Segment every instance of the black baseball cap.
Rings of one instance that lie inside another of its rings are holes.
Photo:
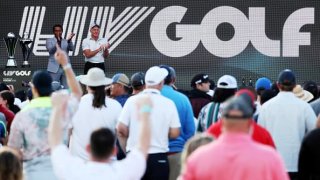
[[[279,74],[278,79],[278,83],[285,86],[291,86],[296,85],[296,78],[294,72],[288,69],[287,69],[285,70],[284,70]]]
[[[39,71],[34,72],[32,79],[32,83],[37,90],[38,90],[40,94],[51,94],[53,92],[52,85],[52,78],[48,72],[43,70],[39,70]]]
[[[251,98],[246,95],[240,95],[232,98],[226,102],[226,105],[223,110],[222,115],[224,117],[227,119],[229,118],[243,120],[247,119],[252,118],[254,111],[252,104],[250,102],[251,100],[249,99]],[[241,117],[234,117],[228,114],[228,113],[233,110],[237,110],[243,113]]]
[[[138,72],[134,74],[131,76],[131,85],[132,87],[136,87],[145,85],[145,74],[142,72]]]
[[[208,74],[200,73],[202,74],[198,74],[193,77],[191,81],[191,87],[195,88],[197,83],[198,84],[209,82],[210,79],[209,78]]]

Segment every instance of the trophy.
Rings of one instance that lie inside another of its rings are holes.
[[[10,32],[9,32],[6,37],[3,38],[5,42],[7,50],[8,56],[8,58],[6,68],[15,67],[17,67],[16,62],[14,57],[16,45],[18,39],[15,35],[14,33]]]
[[[33,44],[30,48],[29,44],[33,42],[31,39],[28,39],[28,32],[25,32],[23,38],[19,40],[21,49],[22,49],[23,58],[23,62],[22,66],[23,68],[26,67],[30,67],[30,65],[28,61],[31,51],[32,53]]]

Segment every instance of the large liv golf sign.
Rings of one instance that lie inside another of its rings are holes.
[[[62,1],[46,2],[33,0],[35,1],[18,2],[11,1],[1,3],[1,21],[6,25],[0,31],[2,36],[9,32],[13,32],[22,37],[26,31],[29,37],[34,43],[30,63],[33,68],[46,68],[48,53],[46,49],[46,39],[52,37],[52,25],[59,23],[63,25],[63,37],[72,32],[76,34],[73,40],[76,49],[69,53],[73,66],[81,72],[83,65],[82,40],[90,35],[89,24],[95,22],[101,25],[100,35],[107,38],[111,45],[110,49],[111,55],[106,61],[108,69],[106,73],[123,72],[130,74],[136,71],[145,71],[150,65],[169,64],[176,68],[181,77],[180,86],[187,87],[192,74],[206,72],[215,79],[224,74],[230,74],[235,76],[239,79],[254,79],[259,76],[265,76],[275,79],[277,74],[281,69],[290,68],[297,72],[301,82],[309,79],[320,80],[317,71],[319,67],[317,60],[319,50],[318,13],[320,2],[300,1],[270,1],[266,2],[236,1],[180,1],[154,1],[150,2],[142,1],[127,2],[121,1]],[[1,46],[1,58],[6,59],[6,50]],[[20,53],[17,49],[17,58]],[[6,75],[11,73],[6,71]]]

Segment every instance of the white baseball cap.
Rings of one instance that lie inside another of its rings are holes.
[[[112,79],[108,78],[105,77],[105,73],[99,68],[91,68],[86,75],[81,76],[80,81],[83,84],[89,86],[95,87],[100,86],[107,85],[112,83]]]
[[[238,87],[236,79],[232,76],[230,75],[225,75],[221,77],[220,77],[217,84],[217,88],[228,89],[237,89]]]
[[[145,80],[146,85],[151,85],[151,86],[159,84],[165,79],[168,74],[168,72],[165,68],[161,68],[157,66],[152,66],[154,67],[149,68],[147,72],[146,71]]]
[[[100,30],[100,25],[95,22],[92,22],[89,27],[90,31],[93,27],[98,27]]]

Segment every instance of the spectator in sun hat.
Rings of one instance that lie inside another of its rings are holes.
[[[309,91],[304,90],[301,86],[302,85],[296,85],[294,89],[293,90],[294,95],[298,98],[306,102],[310,102],[314,97]]]
[[[115,74],[112,78],[112,83],[110,89],[110,93],[111,97],[118,101],[123,107],[125,103],[130,96],[129,94],[130,88],[130,81],[128,77],[125,74],[121,73],[117,73],[119,74]]]
[[[314,112],[309,104],[298,98],[294,95],[293,91],[296,85],[296,77],[293,71],[287,69],[282,71],[279,75],[277,84],[280,90],[278,95],[262,105],[258,120],[258,124],[267,129],[272,136],[278,150],[284,160],[286,167],[291,179],[297,178],[298,168],[298,157],[301,144],[305,134],[316,128],[316,124],[317,118]]]
[[[200,110],[206,105],[211,102],[212,98],[211,96],[207,94],[209,92],[210,88],[210,80],[208,75],[206,74],[201,73],[194,76],[191,81],[191,86],[193,89],[188,93],[188,97],[191,103],[195,117],[198,117]]]
[[[247,99],[250,99],[246,93],[232,98],[226,102],[222,114],[222,126],[224,130],[219,138],[207,145],[202,146],[192,153],[187,162],[186,168],[182,175],[182,179],[186,180],[201,179],[235,180],[241,179],[252,180],[258,179],[261,180],[287,180],[289,179],[280,156],[275,150],[275,149],[255,142],[250,135],[251,131],[252,116],[254,112],[253,105],[253,101]]]
[[[112,83],[112,79],[106,78],[104,73],[102,69],[96,68],[91,68],[86,75],[81,77],[80,82],[86,86],[88,93],[81,97],[78,110],[75,114],[72,119],[71,125],[72,139],[70,145],[70,149],[72,154],[84,160],[89,160],[89,152],[87,152],[86,147],[89,143],[90,136],[93,131],[99,128],[106,128],[110,129],[114,134],[115,132],[118,117],[122,109],[120,103],[115,100],[105,96],[105,86]]]
[[[150,117],[151,145],[148,151],[147,169],[142,180],[151,179],[169,179],[169,164],[167,154],[169,150],[169,138],[174,139],[180,136],[180,127],[181,127],[177,109],[173,101],[163,96],[160,91],[163,87],[165,79],[168,74],[167,70],[158,66],[154,66],[149,68],[145,76],[146,89],[142,92],[134,96],[130,97],[124,106],[119,118],[119,122],[117,126],[117,131],[121,146],[130,154],[136,144],[138,139],[137,132],[139,125],[136,114],[137,114],[137,109],[135,106],[141,96],[148,95],[153,103],[153,110]]]
[[[312,81],[307,81],[305,84],[304,82],[303,89],[309,91],[311,94],[312,92],[312,94],[314,98],[308,102],[310,103],[318,99],[319,95],[319,91],[317,83],[316,83]]]
[[[89,153],[90,159],[86,161],[78,157],[71,155],[66,145],[62,144],[62,134],[61,127],[63,123],[71,120],[65,117],[64,106],[67,102],[65,95],[58,92],[53,94],[52,100],[53,108],[54,109],[50,119],[49,132],[49,143],[51,148],[52,156],[51,161],[56,174],[59,179],[70,180],[103,180],[107,179],[114,180],[137,180],[142,178],[146,168],[146,161],[150,144],[150,137],[151,133],[150,128],[150,115],[152,111],[153,105],[148,96],[144,96],[138,99],[136,104],[134,104],[137,111],[136,115],[139,122],[139,127],[137,127],[137,142],[134,147],[125,159],[121,161],[113,161],[113,157],[116,150],[115,145],[116,137],[113,131],[108,128],[100,128],[93,131],[89,139],[89,144],[87,144],[87,149]],[[98,83],[95,84],[84,79],[86,84],[94,85],[98,85]],[[105,84],[103,77],[99,84]],[[86,126],[91,127],[90,123]]]
[[[169,161],[170,173],[169,180],[176,180],[179,175],[181,167],[180,161],[182,152],[185,144],[189,138],[190,138],[194,135],[195,131],[194,117],[191,104],[188,98],[183,94],[179,92],[174,89],[174,85],[176,81],[176,73],[174,68],[170,66],[166,65],[160,65],[160,67],[166,69],[168,72],[168,74],[164,81],[164,85],[161,91],[162,95],[170,99],[174,102],[178,112],[181,126],[180,133],[179,137],[175,139],[170,139],[169,144],[169,148],[168,157]]]
[[[229,75],[225,75],[221,77],[220,77],[217,83],[217,87],[214,94],[213,98],[213,102],[210,103],[203,107],[200,112],[198,118],[198,125],[197,130],[198,132],[202,132],[206,131],[208,127],[215,123],[220,119],[222,110],[224,105],[223,104],[226,100],[234,95],[237,90],[238,87],[236,79],[233,76]]]
[[[145,74],[142,72],[136,72],[138,73],[134,73],[131,77],[131,86],[133,90],[132,95],[134,95],[138,94],[144,90],[145,88]]]

